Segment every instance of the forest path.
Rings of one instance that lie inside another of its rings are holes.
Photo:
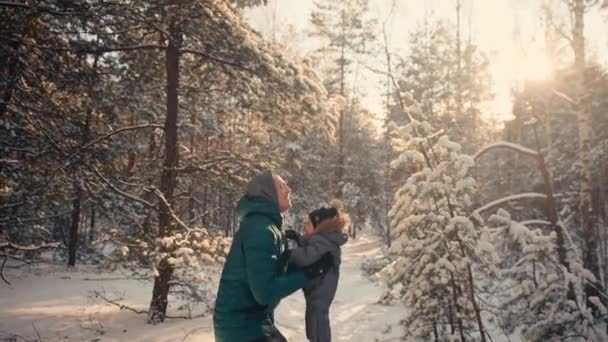
[[[5,269],[5,275],[12,285],[0,284],[0,341],[22,340],[35,341],[115,342],[119,341],[140,342],[210,342],[214,341],[211,315],[191,320],[169,320],[162,324],[150,325],[145,323],[146,316],[136,314],[105,302],[94,295],[94,291],[102,291],[110,298],[136,309],[145,311],[149,304],[152,282],[148,280],[133,280],[127,272],[106,272],[94,266],[79,265],[76,269],[68,270],[63,265],[49,264],[39,264],[30,268],[26,266],[15,269]],[[344,247],[339,286],[330,314],[332,326],[332,341],[354,341],[368,342],[394,340],[401,333],[401,329],[395,325],[403,315],[403,306],[399,304],[381,305],[376,303],[385,287],[368,279],[361,272],[361,262],[381,252],[382,244],[377,237],[362,233],[356,240],[351,239]],[[306,342],[304,318],[305,304],[303,293],[298,291],[281,302],[275,316],[278,327],[291,342]],[[215,284],[210,284],[215,294],[220,269],[212,269]],[[176,311],[179,301],[171,301],[171,313],[184,313]]]

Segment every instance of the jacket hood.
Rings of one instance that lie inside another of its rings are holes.
[[[343,216],[337,216],[331,219],[327,219],[320,222],[313,232],[313,235],[321,235],[336,245],[340,246],[346,243],[348,239],[348,235],[343,232],[348,222]]]
[[[335,232],[343,232],[348,222],[345,217],[341,216],[336,216],[336,217],[329,219],[324,220],[320,222],[314,230],[312,235],[319,234]]]
[[[239,200],[238,209],[239,207],[239,214],[242,219],[249,215],[256,214],[262,215],[267,217],[273,221],[279,228],[282,226],[283,220],[278,207],[277,204],[270,199],[263,197],[253,197],[246,195]]]
[[[246,186],[245,191],[245,195],[251,197],[260,197],[265,198],[269,200],[278,205],[278,199],[276,189],[274,184],[273,173],[270,171],[265,171],[258,174],[252,178]]]
[[[346,233],[342,232],[328,232],[330,233],[325,233],[319,234],[336,245],[341,246],[345,244],[348,240],[348,236]]]

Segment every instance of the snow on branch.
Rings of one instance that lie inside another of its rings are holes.
[[[61,247],[62,242],[43,243],[45,244],[37,245],[19,245],[9,241],[4,241],[0,242],[0,249],[8,248],[23,251],[31,251],[50,248],[57,248]]]
[[[525,220],[518,223],[522,224],[526,226],[531,225],[546,225],[550,226],[553,224],[550,222],[545,220],[533,219],[531,220]]]
[[[6,283],[7,285],[11,285],[9,281],[5,278],[3,272],[8,258],[24,262],[28,264],[31,263],[26,260],[17,257],[12,255],[7,254],[5,249],[10,249],[22,251],[31,251],[50,248],[58,248],[62,246],[60,242],[45,243],[40,245],[19,245],[7,240],[2,240],[0,243],[0,249],[2,252],[3,261],[0,265],[0,279]]]
[[[521,200],[528,199],[545,199],[548,197],[544,194],[538,193],[520,193],[522,194],[517,194],[498,199],[487,204],[473,211],[474,212],[470,215],[474,217],[485,211],[489,210],[503,204],[508,202]]]
[[[579,103],[579,101],[575,101],[572,99],[567,95],[554,89],[552,89],[552,92],[559,97],[574,105],[578,105]]]
[[[499,142],[487,146],[483,148],[472,157],[476,160],[482,155],[490,151],[490,150],[502,148],[508,149],[536,158],[540,155],[538,152],[520,145],[508,142]]]

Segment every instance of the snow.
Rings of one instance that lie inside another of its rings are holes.
[[[42,264],[31,268],[11,269],[5,270],[5,275],[12,282],[11,286],[0,285],[0,340],[18,334],[29,340],[37,339],[37,330],[42,341],[102,341],[106,342],[123,341],[186,341],[214,341],[211,315],[190,320],[172,319],[157,325],[145,324],[146,314],[140,315],[107,303],[94,296],[93,291],[104,292],[106,297],[138,310],[147,310],[153,283],[149,280],[129,279],[124,271],[102,272],[91,266],[78,266],[76,271],[67,270],[64,266]],[[382,245],[378,237],[373,237],[365,232],[344,246],[339,287],[331,311],[333,341],[360,341],[395,340],[403,333],[397,322],[403,317],[405,309],[401,304],[376,304],[384,291],[384,286],[365,277],[361,270],[361,264],[364,260],[381,254]],[[305,303],[303,293],[299,291],[282,301],[275,313],[276,324],[290,342],[306,342],[304,319]],[[169,314],[182,315],[188,314],[177,309],[182,303],[170,299]],[[213,289],[217,288],[220,269],[216,266],[208,270],[214,283]],[[198,307],[193,314],[204,312],[206,308]]]

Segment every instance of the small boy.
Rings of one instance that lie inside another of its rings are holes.
[[[305,235],[301,236],[293,230],[286,230],[286,237],[296,241],[299,247],[290,250],[290,262],[298,266],[322,270],[322,274],[304,288],[306,303],[306,330],[307,338],[312,342],[331,342],[331,333],[329,317],[329,308],[334,298],[337,288],[339,276],[339,268],[341,260],[341,247],[348,239],[348,235],[343,232],[350,221],[349,216],[340,210],[341,206],[337,203],[328,208],[323,207],[310,213],[305,228]]]

